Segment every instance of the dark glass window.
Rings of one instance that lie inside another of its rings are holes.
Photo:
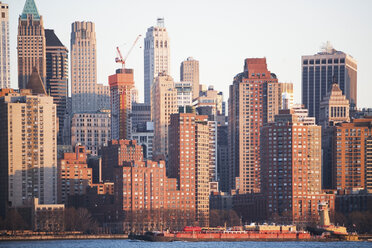
[[[308,64],[308,60],[304,60],[303,63],[303,64],[307,65]]]
[[[320,64],[320,60],[319,59],[315,61],[317,63],[315,64]]]
[[[340,63],[345,63],[345,59],[343,57],[341,60],[340,58]]]
[[[322,59],[322,64],[326,64],[326,59]]]
[[[332,59],[328,59],[328,63],[332,63]]]
[[[338,59],[334,59],[334,63],[339,63],[339,60]]]
[[[314,60],[310,60],[310,64],[314,64]]]

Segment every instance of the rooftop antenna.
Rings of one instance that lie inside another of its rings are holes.
[[[334,49],[331,43],[329,42],[331,41],[327,41],[327,42],[322,44],[321,48],[322,52],[327,53],[332,53]]]

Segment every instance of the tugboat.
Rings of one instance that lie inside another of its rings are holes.
[[[340,226],[336,226],[330,223],[329,213],[327,204],[324,202],[320,203],[319,202],[320,216],[320,225],[313,227],[308,226],[307,228],[309,232],[315,235],[322,235],[329,234],[330,237],[339,239],[352,241],[356,241],[358,240],[358,236],[354,234],[349,234],[347,231],[346,227]]]

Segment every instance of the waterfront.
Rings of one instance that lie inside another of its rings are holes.
[[[359,248],[367,248],[371,247],[371,242],[255,242],[251,241],[245,242],[171,242],[167,243],[159,242],[149,242],[125,240],[64,240],[42,241],[28,241],[0,242],[0,248],[4,247],[15,248],[45,248],[49,247],[58,248],[94,248],[99,247],[122,248],[122,247],[129,248],[172,248],[191,248],[195,247],[206,248],[241,248],[245,247],[254,248],[270,248],[274,247],[279,248],[305,248],[309,247],[316,248],[344,248],[348,247]]]

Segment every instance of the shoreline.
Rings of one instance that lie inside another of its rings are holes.
[[[53,240],[74,240],[95,239],[128,239],[128,235],[124,234],[91,234],[93,235],[87,234],[81,234],[77,235],[27,235],[5,236],[0,236],[0,242],[3,241],[34,241]]]

